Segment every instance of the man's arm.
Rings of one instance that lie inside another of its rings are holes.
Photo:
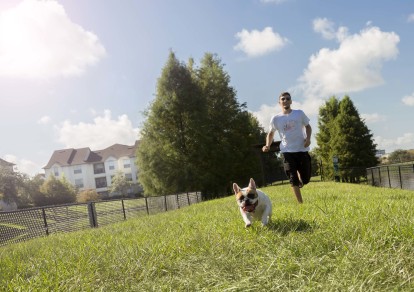
[[[304,147],[308,147],[311,143],[311,139],[312,129],[310,125],[309,123],[306,127],[305,125],[306,137],[304,144]]]
[[[274,131],[269,131],[266,138],[266,144],[267,145],[263,146],[262,151],[264,152],[268,152],[270,149],[271,143],[272,145],[274,135]]]

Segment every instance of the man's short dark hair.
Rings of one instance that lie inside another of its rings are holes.
[[[288,96],[291,97],[290,93],[288,92],[282,92],[279,97],[279,98],[284,96]]]

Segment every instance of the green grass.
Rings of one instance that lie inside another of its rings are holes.
[[[130,220],[91,230],[54,235],[0,248],[0,291],[293,291],[414,291],[414,191],[409,191],[339,183],[313,182],[303,188],[304,205],[297,204],[288,185],[281,185],[262,188],[271,198],[273,205],[273,221],[267,228],[262,228],[257,221],[250,230],[245,228],[233,196],[205,202],[165,213]]]

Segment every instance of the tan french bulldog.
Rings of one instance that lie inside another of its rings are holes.
[[[245,223],[245,227],[250,227],[252,224],[254,219],[261,220],[263,226],[267,225],[271,219],[272,211],[272,204],[268,196],[263,192],[257,189],[255,182],[251,177],[248,187],[242,189],[235,183],[233,183],[233,189],[236,196],[237,203],[239,207],[242,217]]]

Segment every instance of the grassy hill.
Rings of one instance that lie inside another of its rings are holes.
[[[127,221],[91,230],[50,236],[0,248],[0,291],[276,291],[340,291],[347,290],[370,291],[414,291],[414,192],[340,183],[313,182],[303,189],[304,205],[296,204],[289,186],[283,185],[262,188],[270,197],[273,203],[273,222],[265,229],[257,221],[250,230],[245,228],[233,196],[193,205],[182,209]]]

